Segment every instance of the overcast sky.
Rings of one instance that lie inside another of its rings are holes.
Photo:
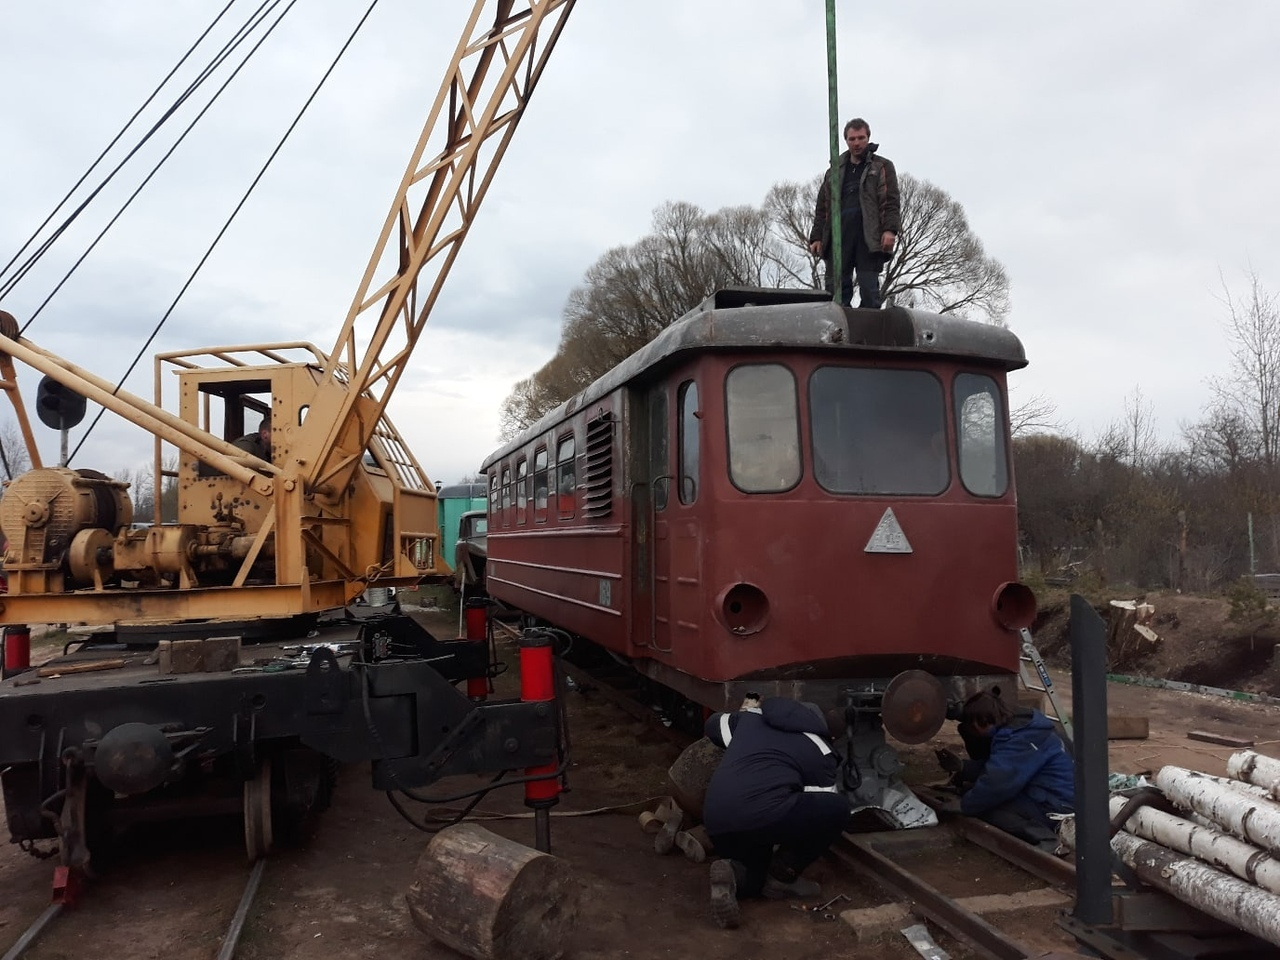
[[[975,231],[1012,279],[1010,326],[1024,341],[1031,366],[1014,376],[1014,403],[1040,393],[1055,403],[1064,428],[1091,440],[1141,389],[1165,438],[1202,414],[1208,377],[1229,372],[1219,274],[1242,293],[1250,265],[1272,291],[1280,287],[1280,216],[1275,191],[1280,4],[1261,0],[1217,6],[1185,2],[841,2],[837,11],[841,117],[864,116],[897,169],[934,182],[963,204]],[[824,3],[813,0],[579,0],[415,354],[413,369],[391,403],[391,415],[432,478],[447,483],[473,471],[496,444],[499,408],[514,382],[532,373],[554,353],[565,298],[601,253],[647,234],[655,207],[677,199],[705,209],[760,202],[776,181],[809,179],[826,165],[828,145]],[[331,347],[471,4],[458,0],[381,0],[365,28],[126,386],[151,396],[151,352],[210,344],[301,338]],[[28,330],[33,341],[115,382],[169,305],[261,163],[367,4],[300,0],[273,39]],[[0,0],[0,265],[11,257],[211,19],[223,0],[63,0],[55,4]],[[1,305],[25,323],[110,214],[104,212],[59,244]],[[107,417],[72,465],[111,471],[149,461],[146,439]],[[44,456],[56,462],[57,436],[38,424]],[[20,367],[29,397],[39,376]]]

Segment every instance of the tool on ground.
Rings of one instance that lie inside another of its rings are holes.
[[[936,944],[933,940],[924,924],[917,924],[900,930],[902,934],[907,937],[913,948],[926,960],[951,960],[950,955]]]

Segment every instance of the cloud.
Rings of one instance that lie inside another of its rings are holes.
[[[1124,398],[1141,385],[1166,436],[1197,415],[1208,395],[1203,381],[1227,368],[1217,299],[1219,268],[1231,282],[1250,261],[1274,290],[1280,251],[1270,202],[1279,135],[1271,118],[1280,65],[1268,48],[1280,25],[1280,6],[1244,0],[1225,17],[1188,2],[1025,4],[987,0],[962,5],[911,0],[869,8],[837,7],[840,118],[861,114],[898,167],[936,183],[961,202],[988,251],[1007,266],[1012,282],[1012,328],[1024,339],[1032,365],[1015,376],[1023,393],[1045,393],[1086,436],[1123,414]],[[807,180],[825,166],[828,147],[825,34],[822,6],[801,0],[743,0],[730,6],[666,0],[578,3],[449,280],[391,409],[428,473],[451,480],[472,470],[494,446],[499,406],[513,382],[535,371],[555,350],[564,300],[597,256],[648,233],[653,209],[675,199],[711,209],[760,201],[778,180]],[[465,16],[465,9],[393,0],[381,3],[177,307],[152,350],[303,337],[328,350],[346,312]],[[328,0],[296,6],[277,34],[32,326],[34,340],[110,378],[118,377],[188,277],[362,11]],[[211,11],[199,5],[124,0],[108,5],[19,4],[6,12],[6,77],[0,95],[6,138],[0,187],[0,263],[7,260],[197,35]],[[93,212],[0,306],[28,317],[110,215]],[[150,444],[109,417],[78,461],[107,471],[147,460]],[[128,387],[149,397],[150,357]],[[122,203],[138,177],[103,196]]]

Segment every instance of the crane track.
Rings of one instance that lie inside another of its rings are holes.
[[[50,904],[17,938],[2,956],[0,960],[16,960],[38,945],[42,945],[60,937],[70,937],[72,933],[65,928],[80,915],[74,903],[82,896],[92,905],[95,887],[90,886],[68,901]],[[268,860],[264,858],[256,861],[248,873],[245,885],[216,953],[210,948],[208,956],[221,960],[233,960],[251,910],[260,887]],[[92,926],[96,922],[96,917],[85,921]],[[167,915],[164,923],[170,923]]]
[[[896,900],[908,904],[911,912],[932,922],[983,957],[992,960],[1018,960],[1043,954],[1043,950],[1028,947],[967,906],[963,899],[947,896],[920,873],[899,861],[913,854],[950,844],[978,853],[983,850],[1028,875],[1028,890],[1037,889],[1041,882],[1047,888],[1074,890],[1075,865],[1038,850],[981,821],[960,816],[946,819],[940,827],[856,834],[846,832],[830,852],[843,869],[885,890]],[[678,746],[687,746],[698,739],[664,722],[662,715],[595,670],[561,661],[562,669],[583,690],[591,689]],[[944,799],[926,788],[916,788],[927,804]],[[512,638],[518,632],[504,624],[497,624]]]

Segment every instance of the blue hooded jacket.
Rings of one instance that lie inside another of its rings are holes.
[[[969,815],[979,815],[1002,805],[1019,796],[1026,796],[1047,813],[1072,813],[1074,802],[1074,772],[1073,763],[1049,719],[1038,710],[1019,710],[1008,723],[996,728],[992,734],[990,755],[973,785],[961,798],[961,811]]]
[[[805,790],[834,792],[839,759],[830,746],[830,735],[826,721],[818,710],[787,698],[767,698],[758,712],[742,711],[715,714],[704,724],[707,737],[727,749],[709,784],[704,805],[704,823],[712,835],[755,830],[767,827],[785,817]]]

